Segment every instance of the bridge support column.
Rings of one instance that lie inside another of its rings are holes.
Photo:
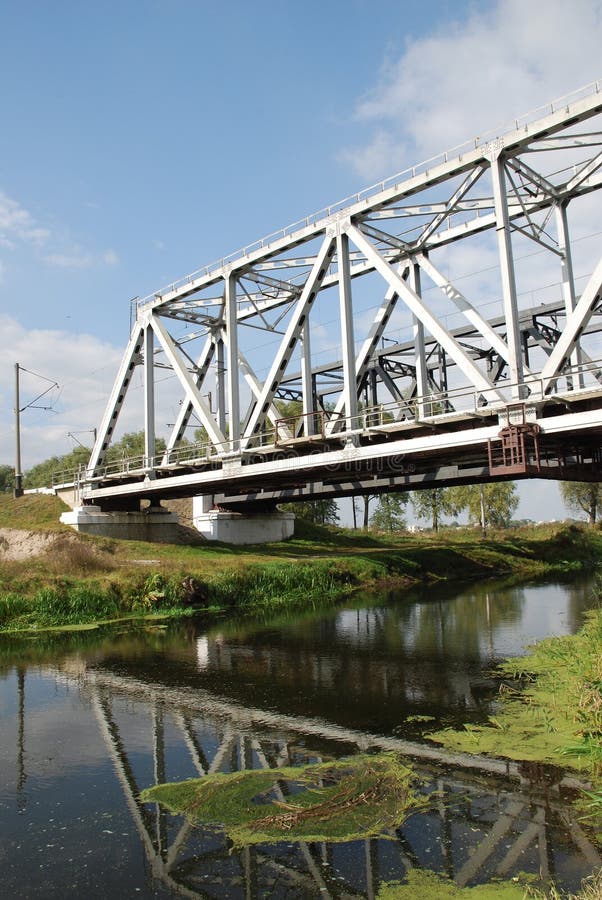
[[[285,540],[293,536],[295,517],[293,513],[280,511],[276,509],[255,511],[249,513],[213,508],[213,501],[211,496],[193,497],[193,525],[207,540],[216,541],[239,545],[271,543]]]
[[[343,388],[345,425],[345,430],[352,431],[358,428],[358,405],[357,384],[355,364],[355,349],[349,251],[349,239],[346,233],[337,234],[336,244],[337,248],[337,262],[339,274],[339,303],[340,309],[343,374],[344,381]]]
[[[558,248],[561,253],[562,277],[562,288],[567,319],[572,313],[576,305],[576,299],[571,249],[568,230],[567,201],[556,204],[556,217],[558,240]],[[577,342],[570,361],[575,370],[575,379],[567,377],[567,388],[572,389],[575,383],[579,389],[584,389],[585,383],[581,369],[583,361],[579,340]]]
[[[226,330],[226,341],[228,357],[226,374],[227,380],[227,390],[229,409],[229,445],[231,452],[240,452],[240,440],[241,434],[238,356],[238,339],[236,277],[232,273],[228,273],[225,282],[225,293],[224,297]]]
[[[506,338],[509,354],[508,365],[513,399],[522,399],[526,394],[523,385],[524,375],[518,311],[517,293],[511,235],[511,226],[509,214],[504,165],[504,160],[499,151],[494,149],[491,161],[491,168],[498,248],[502,289],[502,295],[506,325]]]
[[[413,315],[412,320],[413,325],[414,355],[417,400],[415,418],[419,420],[424,419],[432,410],[426,406],[426,396],[428,392],[428,376],[425,351],[425,333],[424,326],[420,319]],[[412,289],[419,297],[422,296],[420,267],[416,262],[412,262],[409,272],[409,282]]]
[[[172,542],[176,540],[179,517],[161,506],[151,506],[141,511],[109,511],[95,505],[77,507],[60,515],[60,521],[81,533],[121,539],[154,542]]]

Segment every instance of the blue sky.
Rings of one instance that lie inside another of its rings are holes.
[[[376,16],[369,2],[197,2],[59,3],[5,4],[0,42],[3,73],[5,126],[0,141],[0,187],[50,233],[35,255],[37,265],[31,266],[30,245],[4,259],[4,290],[29,297],[19,314],[25,326],[63,327],[92,333],[110,340],[128,335],[128,298],[147,292],[356,189],[364,181],[337,156],[356,140],[355,104],[375,81],[387,58],[399,58],[407,40],[428,30],[420,3],[381,2]],[[449,3],[433,3],[429,8],[436,17],[448,15]],[[41,298],[40,269],[44,278]]]
[[[502,0],[472,3],[345,0],[314,2],[134,0],[127,2],[0,2],[0,77],[3,87],[0,138],[0,351],[0,461],[12,461],[12,367],[15,362],[58,381],[63,389],[53,412],[30,410],[24,417],[24,465],[72,448],[67,433],[97,425],[129,331],[129,298],[147,293],[257,238],[389,174],[598,78],[602,17],[600,0],[546,3],[544,18],[539,0]],[[537,486],[525,516],[546,500],[550,515],[563,514],[552,485]],[[36,391],[35,378],[24,389]]]

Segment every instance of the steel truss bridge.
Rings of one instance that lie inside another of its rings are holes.
[[[133,508],[142,500],[207,494],[225,508],[245,508],[321,496],[336,497],[505,478],[542,477],[601,481],[602,377],[602,271],[599,190],[602,185],[602,90],[598,82],[515,121],[508,133],[480,138],[401,173],[255,243],[136,303],[136,318],[86,471],[76,479],[80,500],[109,509]],[[138,414],[145,434],[144,456],[111,462],[110,447],[125,407]],[[168,407],[174,420],[162,433],[159,420]]]

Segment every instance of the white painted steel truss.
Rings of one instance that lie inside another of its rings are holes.
[[[136,483],[198,476],[201,491],[239,466],[264,465],[266,477],[275,472],[275,454],[293,450],[298,462],[309,445],[327,455],[386,444],[418,440],[425,424],[437,428],[437,444],[444,448],[447,432],[456,443],[458,422],[471,431],[478,419],[498,428],[498,414],[510,404],[531,403],[537,419],[550,398],[562,395],[565,407],[587,395],[583,424],[586,429],[602,424],[602,347],[597,347],[602,299],[602,261],[598,244],[585,278],[574,272],[569,220],[573,210],[583,239],[582,209],[591,234],[600,230],[600,216],[589,197],[602,186],[602,94],[599,82],[514,123],[511,131],[491,139],[479,139],[398,175],[275,234],[138,302],[136,321],[98,433],[83,486],[84,498],[137,491]],[[145,442],[144,459],[108,466],[106,457],[134,376],[142,376]],[[169,369],[182,398],[174,422],[164,434],[166,449],[157,453],[157,373]],[[459,288],[457,274],[471,264],[490,273],[469,290]],[[524,273],[525,260],[535,255],[540,281]],[[187,441],[187,428],[201,429],[201,440]]]

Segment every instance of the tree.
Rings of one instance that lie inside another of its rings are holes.
[[[579,512],[585,512],[588,517],[589,524],[592,525],[596,522],[599,510],[602,505],[602,484],[594,483],[568,482],[560,482],[560,488],[561,496],[568,509]]]
[[[283,504],[281,508],[287,511],[292,511],[297,517],[315,524],[325,525],[328,524],[336,524],[339,519],[339,513],[338,506],[335,500],[331,499],[323,499],[287,504]]]
[[[411,500],[416,516],[420,519],[431,521],[433,530],[437,532],[443,515],[453,515],[458,511],[449,488],[435,488],[412,492]]]
[[[362,529],[366,531],[369,525],[370,517],[369,510],[371,501],[377,499],[377,495],[367,494],[361,494],[352,498],[353,513],[354,529],[357,529],[357,511],[356,502],[361,500],[363,504],[362,519]]]
[[[0,465],[0,492],[11,492],[14,487],[14,469],[9,465]]]
[[[31,468],[24,474],[24,484],[25,488],[48,487],[60,480],[71,480],[79,469],[86,466],[90,458],[91,449],[80,445],[74,448],[70,453],[59,456],[53,456]],[[118,462],[125,458],[144,456],[144,431],[125,433],[122,438],[108,448],[105,462]],[[156,453],[158,457],[164,452],[166,445],[162,438],[156,438]]]
[[[300,400],[283,400],[279,399],[274,402],[275,409],[277,409],[278,413],[281,418],[291,418],[300,417],[303,413],[303,402]]]
[[[140,457],[144,455],[145,436],[143,429],[142,431],[125,433],[120,440],[110,445],[106,454],[106,462],[118,461],[124,458]],[[162,455],[166,448],[166,444],[163,438],[157,437],[155,444],[156,448],[155,452],[157,456]]]
[[[481,523],[485,529],[487,526],[502,527],[508,526],[519,503],[516,485],[512,482],[500,482],[494,483],[458,486],[450,489],[450,499],[457,512],[467,510],[470,523],[475,524]],[[481,522],[481,491],[483,493],[485,521]]]
[[[24,474],[24,487],[29,488],[49,487],[58,481],[67,481],[72,479],[79,468],[86,465],[90,457],[91,449],[77,445],[70,453],[59,456],[53,456],[34,466]]]
[[[379,496],[377,506],[373,513],[370,521],[373,528],[379,531],[392,532],[402,530],[405,526],[405,508],[409,498],[407,494],[387,493]]]

